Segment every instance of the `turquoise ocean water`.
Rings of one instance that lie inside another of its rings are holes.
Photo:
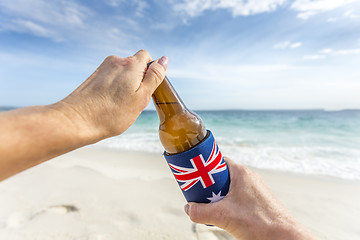
[[[266,169],[272,169],[309,174],[333,176],[346,179],[360,179],[360,110],[332,111],[313,110],[309,111],[242,111],[196,111],[203,120],[207,128],[212,131],[223,154],[232,158],[236,161],[251,166]],[[122,135],[97,143],[110,148],[162,153],[163,150],[158,137],[158,129],[159,121],[155,111],[144,111],[132,127]]]

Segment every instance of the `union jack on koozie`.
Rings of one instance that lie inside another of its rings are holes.
[[[211,153],[209,158],[205,162],[202,154],[190,159],[191,165],[192,163],[192,168],[188,168],[177,166],[174,164],[169,163],[169,165],[172,169],[176,171],[174,175],[177,181],[184,183],[180,186],[182,190],[186,191],[196,184],[196,183],[200,181],[203,187],[206,188],[214,184],[215,182],[212,176],[213,174],[221,172],[227,169],[226,163],[224,161],[221,153],[218,148],[218,147],[214,141]]]
[[[187,151],[177,154],[172,155],[164,153],[165,158],[177,181],[184,195],[188,202],[214,202],[223,198],[228,192],[230,181],[229,174],[227,166],[211,132],[209,130],[207,137],[197,146]]]

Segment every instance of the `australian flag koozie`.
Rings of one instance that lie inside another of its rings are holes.
[[[208,130],[207,137],[199,144],[190,150],[177,154],[171,154],[164,153],[164,156],[186,199],[189,202],[210,203],[219,201],[228,193],[230,181],[228,168],[219,149],[211,132]]]

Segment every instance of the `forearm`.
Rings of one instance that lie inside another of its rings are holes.
[[[131,126],[150,101],[151,95],[165,77],[167,66],[167,57],[163,57],[152,64],[147,69],[147,64],[152,60],[150,55],[144,50],[140,50],[133,56],[126,58],[121,58],[114,56],[107,57],[95,72],[73,92],[61,101],[53,105],[31,107],[0,113],[0,180],[54,157],[88,144],[94,143],[105,138],[121,134]]]
[[[84,119],[70,108],[63,105],[64,103],[60,102],[52,105],[29,107],[2,113],[0,115],[0,180],[4,179],[21,171],[57,156],[83,146],[97,141],[101,139],[98,131],[90,126]]]
[[[261,229],[258,229],[258,232],[264,231],[264,234],[258,239],[265,239],[284,240],[288,239],[299,240],[315,240],[316,238],[299,223],[292,217],[290,216],[287,218],[283,216],[277,216],[282,220],[276,220],[272,222],[267,222],[267,226],[262,226],[265,228]]]

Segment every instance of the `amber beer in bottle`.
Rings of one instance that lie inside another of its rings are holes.
[[[228,168],[217,145],[211,132],[206,129],[200,117],[186,107],[166,76],[163,81],[153,94],[153,99],[160,122],[159,131],[160,140],[165,150],[164,156],[180,187],[185,197],[188,202],[198,202],[207,203],[219,201],[228,193],[230,182]]]

